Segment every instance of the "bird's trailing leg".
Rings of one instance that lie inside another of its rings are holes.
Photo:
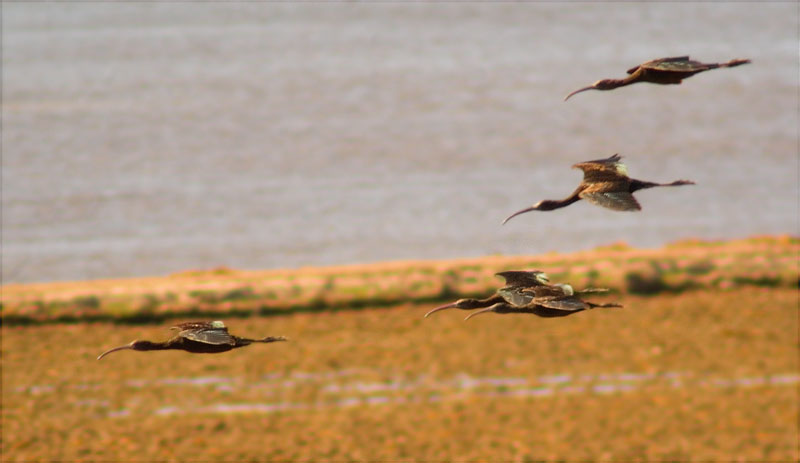
[[[261,343],[268,343],[284,341],[288,341],[287,337],[281,336],[270,336],[260,339],[237,338],[238,340],[244,343],[252,343],[256,342]]]
[[[651,188],[656,187],[667,187],[689,185],[694,185],[695,182],[688,180],[678,180],[668,183],[659,183],[639,180],[635,179],[631,179],[630,191],[633,192],[643,189]]]
[[[751,62],[751,60],[747,59],[734,59],[726,63],[721,63],[720,62],[719,67],[733,67],[738,66],[743,64],[747,64]]]
[[[589,302],[585,302],[589,307],[590,309],[597,308],[620,308],[624,307],[620,304],[616,303],[609,303],[597,304]]]
[[[598,293],[608,293],[610,290],[607,288],[587,288],[574,292],[577,294]]]

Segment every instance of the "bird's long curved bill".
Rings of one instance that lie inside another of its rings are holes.
[[[133,348],[129,345],[125,345],[123,346],[117,347],[106,351],[98,356],[97,359],[98,360],[102,359],[105,356],[111,353],[116,351],[128,349],[132,349]]]
[[[529,212],[533,210],[536,210],[534,206],[529,207],[516,212],[511,215],[505,219],[502,223],[503,225],[507,222],[514,217],[524,213]]]
[[[494,311],[494,307],[489,307],[477,311],[472,313],[465,317],[464,321],[466,321],[473,317],[473,316]]]
[[[565,101],[566,101],[571,97],[576,94],[584,91],[591,90],[595,88],[594,86],[588,86],[583,88],[582,88],[572,92],[565,97],[564,100]]]
[[[434,313],[439,311],[456,307],[456,303],[449,303],[451,304],[444,305],[433,309],[424,315],[424,318],[426,318],[430,315]]]

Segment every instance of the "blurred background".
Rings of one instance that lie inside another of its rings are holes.
[[[2,431],[0,453],[9,461],[798,461],[798,350],[798,75],[798,3],[271,3],[140,2],[6,3],[2,3]],[[612,289],[588,299],[624,305],[557,318],[487,314],[465,323],[458,309],[423,318],[426,311],[464,295],[483,297],[497,288],[496,270],[541,268],[556,282]],[[569,196],[582,178],[571,164],[622,153],[632,177],[652,181],[695,180],[696,186],[638,191],[642,212],[617,213],[581,202],[559,211],[526,214],[501,227],[502,218],[540,200]],[[97,362],[98,353],[137,340],[164,341],[175,321],[224,319],[233,334],[246,337],[287,336],[291,342],[256,345],[219,355],[122,351]],[[566,93],[655,58],[688,54],[706,63],[751,58],[751,65],[702,73],[677,86],[635,85],[610,92],[585,92],[564,103]],[[318,266],[367,263],[333,270]],[[567,253],[619,242],[588,253]]]
[[[576,251],[618,241],[649,248],[682,238],[731,238],[757,234],[798,232],[798,8],[792,3],[626,3],[408,4],[7,3],[3,5],[2,168],[2,278],[4,283],[156,275],[194,268],[278,268],[410,259]],[[643,210],[635,214],[614,213],[583,203],[552,213],[530,213],[500,227],[502,218],[541,199],[569,195],[582,177],[571,164],[618,153],[625,156],[631,177],[655,181],[695,179],[696,187],[639,192]],[[686,54],[709,63],[749,57],[753,65],[699,74],[679,86],[637,85],[611,92],[587,92],[563,103],[564,94],[602,78],[623,77],[627,68],[649,59]]]

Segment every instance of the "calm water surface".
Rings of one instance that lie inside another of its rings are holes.
[[[2,275],[4,283],[150,275],[223,265],[238,268],[275,268],[391,260],[574,251],[618,241],[649,247],[688,237],[715,239],[770,233],[798,233],[798,6],[790,3],[426,4],[287,4],[11,3],[3,5],[2,170]],[[559,211],[523,215],[500,227],[503,217],[538,200],[568,196],[582,177],[571,163],[622,153],[633,177],[657,181],[693,178],[697,186],[638,192],[643,212],[619,213],[580,203]],[[585,92],[564,104],[564,94],[601,78],[621,76],[631,66],[648,59],[683,54],[708,62],[751,57],[753,65],[704,73],[674,88],[641,84],[613,92]]]

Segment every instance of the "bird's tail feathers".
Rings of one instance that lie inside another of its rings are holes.
[[[693,185],[696,183],[693,181],[680,179],[682,180],[677,180],[668,184],[662,186],[674,186],[689,185]]]
[[[283,341],[288,341],[288,338],[287,338],[283,336],[269,336],[261,339],[251,340],[254,342],[258,342],[267,343]]]
[[[586,288],[575,292],[578,294],[591,293],[606,293],[610,291],[608,288]]]

